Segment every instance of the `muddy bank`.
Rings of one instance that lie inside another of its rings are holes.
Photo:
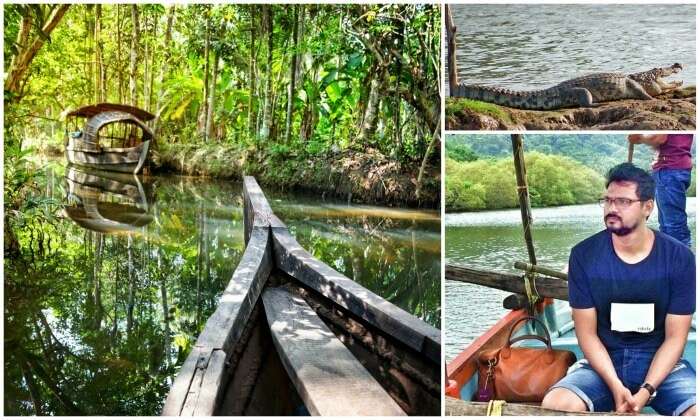
[[[429,165],[426,169],[421,197],[414,196],[420,163],[407,164],[394,161],[372,149],[363,152],[346,151],[319,156],[301,158],[294,156],[271,156],[233,146],[218,146],[161,144],[152,154],[151,168],[154,173],[165,172],[174,172],[182,174],[217,178],[240,179],[243,174],[255,176],[264,188],[304,191],[335,197],[358,203],[430,208],[439,209],[440,179],[440,165]]]
[[[692,86],[649,100],[627,100],[608,102],[593,108],[575,108],[552,111],[534,111],[517,109],[460,98],[447,98],[446,107],[446,129],[451,130],[578,130],[583,129],[606,130],[694,130],[696,125],[696,87]]]

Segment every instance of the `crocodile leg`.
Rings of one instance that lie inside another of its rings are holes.
[[[631,99],[635,99],[652,100],[653,98],[645,89],[642,85],[635,81],[630,78],[626,78],[626,87]],[[662,92],[655,93],[655,91],[651,93],[658,94]]]
[[[597,104],[594,104],[593,97],[591,93],[588,89],[580,87],[561,89],[560,93],[562,97],[562,103],[566,106],[593,107],[597,106]]]
[[[674,81],[668,82],[668,83],[660,79],[656,81],[659,86],[662,89],[662,93],[669,92],[675,90],[679,88],[683,85],[683,81]]]

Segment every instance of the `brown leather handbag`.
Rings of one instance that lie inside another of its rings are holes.
[[[476,401],[487,401],[496,399],[511,402],[541,402],[545,393],[549,388],[566,375],[568,369],[576,360],[575,354],[569,351],[552,349],[550,336],[545,324],[536,318],[528,316],[517,320],[511,328],[507,343],[503,348],[482,352],[478,358],[478,389],[475,397]],[[521,322],[531,320],[542,326],[545,336],[535,335],[523,335],[513,338],[513,332]],[[511,347],[514,343],[527,339],[536,339],[544,342],[547,348],[543,349],[519,347]]]

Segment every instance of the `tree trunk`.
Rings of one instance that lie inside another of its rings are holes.
[[[419,201],[421,198],[421,194],[423,178],[425,170],[427,163],[435,145],[440,139],[440,125],[438,124],[435,128],[431,141],[428,146],[424,155],[421,166],[419,172],[416,184],[416,197]]]
[[[33,40],[29,41],[32,23],[31,18],[24,18],[18,36],[18,40],[22,42],[19,46],[19,52],[12,59],[4,86],[4,89],[13,95],[12,101],[17,101],[20,94],[20,84],[25,77],[31,63],[41,47],[44,43],[46,38],[37,35]],[[70,6],[69,4],[62,4],[53,8],[41,31],[48,37],[58,24]]]
[[[204,119],[200,128],[200,132],[203,133],[205,143],[208,139],[208,131],[206,131],[208,114],[209,70],[210,41],[211,33],[210,35],[211,26],[209,17],[207,13],[206,24],[205,46],[204,57],[205,62],[204,75],[204,84],[202,106],[200,117]]]
[[[153,131],[157,138],[158,132],[160,117],[162,110],[163,88],[164,80],[170,64],[171,53],[172,29],[176,6],[172,4],[169,8],[164,44],[164,58],[160,69],[159,82],[158,80],[159,91],[157,96],[155,112],[155,116],[153,124]]]
[[[94,31],[95,53],[96,74],[95,75],[95,102],[100,103],[105,101],[105,93],[104,89],[105,73],[102,56],[103,54],[102,50],[101,31],[102,9],[102,5],[98,3],[95,6],[95,23]]]
[[[137,69],[139,34],[140,33],[139,24],[138,7],[136,4],[132,4],[131,10],[132,28],[132,32],[130,54],[130,78],[129,82],[130,92],[130,102],[132,106],[138,107],[138,97],[136,81],[137,73]]]
[[[377,128],[380,97],[381,83],[380,78],[383,77],[379,74],[375,74],[375,77],[372,78],[370,82],[370,87],[369,94],[361,128],[359,138],[360,142],[373,142],[373,138]]]
[[[450,96],[453,95],[459,82],[456,67],[456,40],[455,36],[456,32],[456,27],[454,23],[451,11],[451,7],[449,5],[445,5],[445,20],[447,39],[447,50],[448,72]]]
[[[263,5],[265,22],[268,39],[268,52],[266,74],[266,82],[264,102],[264,106],[262,126],[260,130],[260,140],[269,140],[270,128],[272,121],[272,80],[273,76],[272,71],[273,43],[273,16],[270,4]]]
[[[206,123],[205,130],[205,135],[206,139],[210,139],[212,136],[213,116],[213,112],[215,104],[216,86],[217,79],[218,75],[219,61],[220,59],[218,49],[214,53],[214,63],[212,71],[211,85],[209,91],[209,95],[208,102]]]
[[[293,120],[293,107],[295,87],[296,77],[296,72],[298,52],[297,53],[298,29],[298,10],[301,5],[295,5],[293,13],[292,45],[292,52],[290,68],[290,79],[288,87],[287,108],[285,135],[285,143],[290,144],[292,118]]]
[[[401,76],[403,69],[403,60],[397,60],[396,69],[396,79],[394,97],[394,135],[396,148],[397,152],[401,153],[402,145],[401,120],[401,91],[400,93]],[[403,56],[404,39],[405,25],[402,19],[398,19],[398,27],[399,41],[398,50],[399,56]]]
[[[257,5],[250,5],[250,48],[249,71],[249,90],[248,113],[248,131],[251,137],[254,137],[257,124],[254,121],[256,114],[254,108],[255,86],[256,82],[255,71],[256,58],[255,41],[255,19],[254,17],[257,10]]]
[[[121,46],[121,21],[122,23],[121,14],[121,5],[116,4],[117,22],[116,32],[117,36],[117,42],[116,46],[117,54],[117,66],[116,71],[118,79],[118,103],[123,103],[123,78],[121,54],[122,47]]]

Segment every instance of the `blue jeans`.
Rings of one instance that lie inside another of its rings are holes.
[[[696,374],[690,363],[684,360],[680,360],[657,389],[657,395],[649,404],[656,412],[662,415],[680,415],[696,403]],[[573,392],[585,402],[589,411],[606,412],[613,411],[615,407],[614,398],[607,385],[588,363],[586,359],[582,359],[570,368],[568,375],[550,388],[564,388]],[[655,350],[635,349],[625,349],[610,352],[610,356],[618,377],[634,395],[644,382],[648,369],[655,354]]]
[[[686,190],[690,187],[691,174],[691,170],[679,169],[660,169],[652,173],[654,179],[656,183],[656,202],[658,210],[658,217],[661,231],[671,236],[690,247],[691,237],[690,231],[687,224],[686,205]]]

